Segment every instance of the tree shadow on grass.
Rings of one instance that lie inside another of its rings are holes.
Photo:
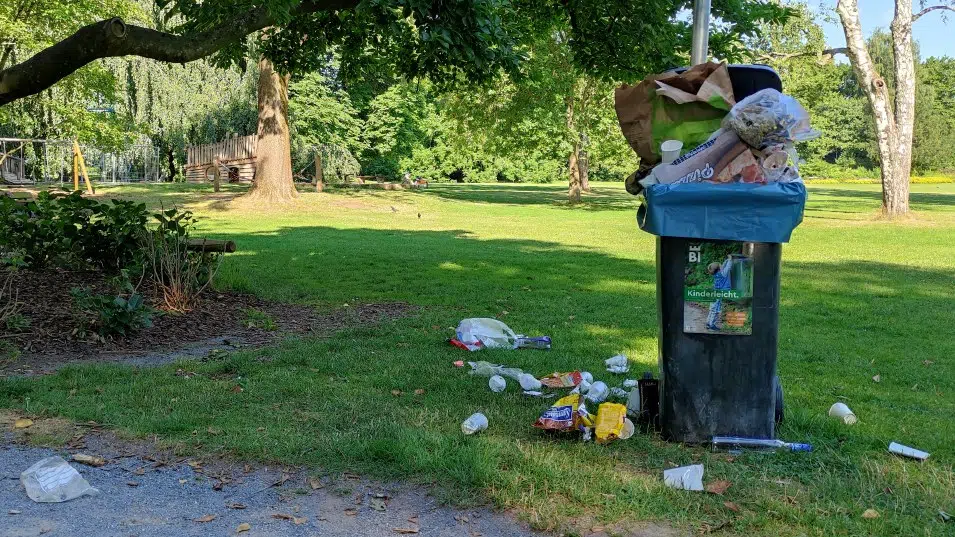
[[[591,192],[583,194],[582,202],[578,204],[569,204],[567,196],[567,186],[563,184],[533,185],[515,184],[435,184],[426,189],[396,192],[373,190],[341,189],[335,192],[354,193],[361,192],[362,194],[380,198],[395,199],[405,194],[429,195],[448,200],[477,203],[522,206],[535,205],[586,211],[636,210],[637,199],[621,189],[610,187],[593,182]]]

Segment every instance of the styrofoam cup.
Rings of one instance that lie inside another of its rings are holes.
[[[683,142],[676,140],[667,140],[662,142],[660,147],[661,151],[662,161],[665,164],[670,164],[679,157],[683,146]]]
[[[850,410],[848,406],[840,402],[833,404],[829,410],[829,416],[839,418],[844,424],[849,425],[856,423],[857,419],[856,415]]]

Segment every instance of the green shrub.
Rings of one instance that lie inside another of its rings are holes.
[[[23,204],[6,197],[0,197],[0,249],[4,257],[18,260],[20,265],[30,268],[42,268],[48,266],[83,269],[94,268],[116,271],[137,261],[140,255],[140,237],[148,222],[148,213],[144,204],[115,200],[103,203],[83,197],[80,192],[63,195],[43,191],[33,200]]]
[[[145,304],[141,295],[134,292],[125,297],[121,295],[99,294],[92,294],[88,288],[72,288],[71,293],[74,307],[79,317],[79,327],[76,332],[82,337],[88,335],[88,329],[92,329],[103,338],[110,336],[125,336],[141,329],[151,326],[154,310]]]

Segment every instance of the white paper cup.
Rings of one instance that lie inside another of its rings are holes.
[[[670,164],[679,157],[683,146],[683,142],[676,140],[667,140],[662,142],[660,147],[661,151],[662,161],[663,164]]]
[[[618,438],[622,440],[626,440],[632,437],[635,431],[635,427],[633,423],[629,418],[624,418],[624,426]]]
[[[845,425],[854,425],[857,421],[857,416],[850,410],[848,406],[838,401],[837,403],[833,404],[829,410],[829,416],[839,418]]]

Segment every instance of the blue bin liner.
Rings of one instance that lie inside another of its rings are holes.
[[[644,201],[637,213],[638,225],[646,232],[660,236],[721,240],[780,243],[789,241],[792,231],[802,220],[807,193],[804,184],[799,182],[762,184],[748,184],[742,183],[722,184],[700,183],[662,184],[652,185],[644,191]]]

